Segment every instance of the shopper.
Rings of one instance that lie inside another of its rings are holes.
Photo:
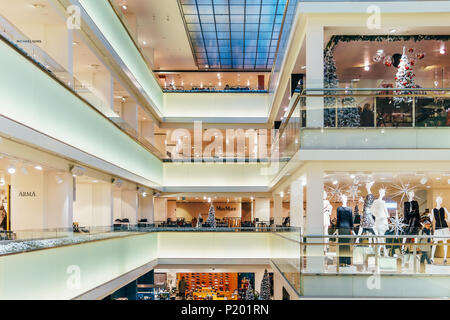
[[[363,108],[362,112],[361,113],[361,127],[373,127],[374,125],[374,114],[369,103],[366,103]]]
[[[432,245],[431,238],[430,240],[431,232],[431,223],[430,218],[426,216],[422,218],[422,228],[419,232],[419,236],[427,236],[427,238],[421,238],[418,240],[419,246],[418,244],[418,249],[420,249],[421,255],[420,261],[421,265],[421,272],[425,272],[425,261],[429,264],[431,264],[431,261],[429,257],[431,251]]]
[[[178,290],[182,300],[185,300],[186,298],[186,294],[187,284],[184,277],[182,277],[179,282],[178,285]]]

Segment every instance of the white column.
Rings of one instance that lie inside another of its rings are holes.
[[[255,271],[255,287],[254,289],[259,292],[260,292],[262,280],[264,276],[264,270],[260,269],[262,270]]]
[[[111,226],[112,218],[112,210],[111,205],[112,203],[111,198],[112,194],[111,191],[112,187],[110,184],[101,183],[97,184],[93,184],[92,187],[92,226],[96,226],[101,227]]]
[[[73,68],[74,62],[73,45],[74,40],[73,35],[73,30],[67,29],[67,43],[68,47],[67,66],[68,66],[67,70],[69,74],[70,80],[69,78],[70,83],[70,87],[74,88],[75,87],[74,80],[74,72]]]
[[[292,182],[291,186],[290,197],[290,226],[295,227],[299,227],[303,228],[304,226],[303,215],[304,217],[304,208],[303,185],[301,180],[297,180]]]
[[[167,198],[163,198],[157,197],[158,198],[154,198],[154,221],[157,222],[163,222],[167,221]]]
[[[306,218],[305,235],[323,235],[323,196],[324,184],[323,179],[324,173],[322,169],[318,168],[310,168],[307,172],[307,200],[306,204],[307,210]],[[324,248],[320,245],[307,246],[307,272],[323,272],[324,266]],[[324,239],[319,238],[313,239],[309,238],[306,243],[323,243]]]
[[[73,217],[73,179],[71,175],[66,173],[59,174],[51,171],[44,173],[45,195],[45,203],[44,207],[45,217],[45,228],[66,228],[70,229],[72,227]]]
[[[310,89],[315,88],[323,88],[324,84],[323,82],[324,78],[324,61],[323,57],[324,43],[324,31],[323,26],[313,20],[308,23],[306,35],[306,88]],[[308,97],[306,101],[306,117],[307,127],[323,127],[323,97]],[[316,92],[316,94],[322,94],[322,92]]]
[[[122,193],[122,218],[128,218],[131,225],[137,224],[138,209],[137,206],[138,199],[138,195],[136,190],[123,190]]]
[[[255,199],[254,210],[254,217],[259,219],[259,222],[269,222],[270,220],[270,199],[268,198],[257,198]]]
[[[154,144],[155,140],[154,131],[154,125],[153,121],[142,121],[141,124],[141,135],[146,139],[152,144]]]
[[[138,106],[135,102],[131,101],[129,102],[125,102],[122,107],[122,117],[125,122],[132,128],[137,132],[138,130]]]
[[[277,225],[281,226],[283,221],[283,216],[282,218],[283,212],[283,199],[280,195],[276,194],[273,197],[274,205],[273,209],[274,225],[277,226]]]
[[[283,296],[282,292],[283,288],[281,275],[277,272],[275,272],[274,275],[274,295],[273,299],[276,300],[282,300]]]
[[[140,202],[139,203],[139,220],[143,219],[147,219],[148,223],[153,223],[154,221],[154,197],[149,195],[146,197],[144,197],[140,195],[139,198]]]

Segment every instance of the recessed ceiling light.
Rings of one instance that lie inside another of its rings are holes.
[[[40,171],[44,170],[43,169],[41,166],[37,165],[35,167],[36,170]]]
[[[147,43],[144,39],[143,44],[143,45],[147,45]]]
[[[13,174],[17,171],[16,170],[15,166],[11,165],[10,165],[7,170],[9,174]]]
[[[398,32],[397,31],[397,29],[393,28],[392,30],[391,28],[389,32],[392,33]]]
[[[370,70],[370,66],[369,65],[365,65],[364,68],[365,71],[369,71]]]
[[[123,4],[122,9],[127,10],[128,8],[125,4],[124,6]]]

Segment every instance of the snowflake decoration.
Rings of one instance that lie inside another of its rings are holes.
[[[399,233],[402,233],[404,228],[408,226],[408,225],[403,223],[403,219],[398,217],[398,213],[396,213],[396,216],[391,218],[390,217],[389,229],[390,231],[394,231],[395,235],[399,235]]]
[[[394,189],[394,193],[392,194],[393,198],[401,196],[400,204],[401,203],[403,203],[403,200],[408,197],[408,193],[418,188],[417,186],[411,187],[409,183],[405,184],[404,185],[402,181],[400,184],[401,185],[393,185],[392,188]],[[419,199],[417,196],[415,197],[418,199]]]
[[[358,190],[358,186],[356,185],[354,185],[350,187],[347,192],[348,192],[349,195],[353,202],[354,201],[358,198],[360,191]]]
[[[334,186],[328,187],[328,194],[329,192],[331,202],[339,202],[341,201],[341,197],[344,193],[343,191],[343,187],[342,187],[338,185]]]

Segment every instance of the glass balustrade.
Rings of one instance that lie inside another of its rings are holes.
[[[83,71],[77,75],[83,78],[78,79],[76,74],[70,72],[47,53],[39,41],[30,39],[11,22],[4,17],[0,15],[0,39],[5,41],[14,46],[17,50],[30,59],[51,76],[57,79],[73,92],[86,101],[106,117],[117,125],[120,129],[139,142],[160,158],[163,158],[162,153],[145,137],[135,129],[115,111],[113,106],[107,101],[107,97],[99,90],[98,86],[105,86],[105,84],[111,82],[111,74],[105,70],[105,74],[101,76],[97,72],[101,66],[97,64],[90,65],[94,76],[89,77],[89,72]],[[75,68],[77,63],[82,64],[87,62],[80,60],[78,55],[73,62]],[[92,53],[81,52],[83,56],[93,56]],[[81,43],[74,41],[74,46],[80,47]],[[94,84],[97,80],[105,83],[100,85],[99,83]],[[88,48],[76,48],[82,51]],[[115,88],[121,91],[124,91],[120,88]]]
[[[370,286],[374,276],[390,276],[388,280],[395,276],[408,276],[423,279],[434,276],[439,277],[450,275],[450,266],[447,262],[448,251],[444,246],[448,247],[448,243],[444,245],[450,238],[449,236],[420,235],[396,235],[392,232],[388,235],[339,235],[339,231],[327,236],[302,236],[300,240],[289,239],[297,243],[299,250],[299,257],[275,259],[271,260],[299,295],[314,295],[321,290],[310,289],[308,281],[312,279],[316,280],[321,276],[345,275],[359,277],[369,286],[368,291],[372,290]],[[336,292],[328,292],[324,287],[320,295],[325,296],[336,296]],[[356,280],[348,277],[340,279],[344,281],[350,281],[356,287]],[[350,289],[348,293],[356,295],[356,289]],[[416,295],[421,296],[420,291],[416,291]],[[450,294],[447,286],[447,296]],[[346,288],[348,284],[339,288]],[[441,284],[445,286],[449,284]]]
[[[181,225],[164,221],[165,222],[141,223],[136,225],[132,225],[128,223],[116,223],[112,226],[98,227],[81,227],[50,229],[8,231],[0,234],[0,255],[31,251],[94,241],[141,234],[142,233],[165,232],[203,233],[207,232],[222,233],[248,232],[255,233],[277,233],[287,235],[291,238],[296,239],[300,233],[300,228],[284,226],[272,226],[267,223],[262,223],[238,227],[231,227],[224,225],[219,225],[213,228],[206,225],[199,227],[193,227],[187,224]]]
[[[278,131],[273,138],[271,163],[277,163],[280,171],[300,149],[436,149],[449,148],[450,129],[450,88],[424,88],[401,90],[393,88],[360,88],[356,89],[342,88],[319,88],[317,89],[305,89],[299,94],[294,94],[289,107]],[[438,135],[442,139],[434,139]]]

